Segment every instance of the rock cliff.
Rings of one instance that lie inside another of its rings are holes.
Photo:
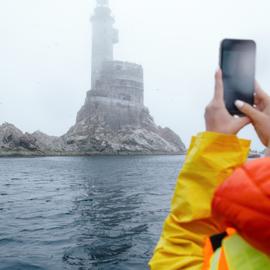
[[[125,126],[118,130],[112,130],[104,122],[100,122],[96,116],[90,119],[80,121],[75,125],[64,135],[60,137],[49,136],[39,131],[32,133],[24,133],[13,125],[6,122],[0,126],[0,156],[62,156],[85,155],[110,155],[155,154],[185,154],[185,147],[178,136],[173,133],[170,129],[160,127],[155,125],[150,115],[145,111],[145,126],[140,128],[132,126]]]
[[[135,112],[127,107],[110,108],[110,114],[105,114],[107,107],[103,108],[102,104],[87,104],[86,107],[91,106],[95,107],[97,105],[99,109],[93,112],[78,122],[62,137],[67,146],[66,149],[69,152],[77,152],[85,154],[96,154],[100,153],[107,154],[183,154],[185,151],[185,147],[180,138],[173,131],[168,128],[162,128],[154,123],[153,119],[146,108],[140,112]],[[119,128],[115,128],[119,122],[121,122],[120,116],[132,117],[133,114],[137,115],[136,119],[140,119],[140,122],[123,125],[119,126]],[[109,116],[109,120],[105,119]]]
[[[64,149],[64,141],[60,138],[52,136],[49,136],[39,131],[37,131],[31,134],[29,133],[24,133],[13,125],[8,123],[5,123],[0,126],[0,156],[26,156],[55,155],[59,155],[63,153]]]

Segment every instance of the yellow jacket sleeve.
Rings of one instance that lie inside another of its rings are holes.
[[[156,247],[152,258],[149,265],[152,270],[172,270],[176,269],[180,270],[201,270],[203,263],[203,249],[206,238],[211,235],[224,231],[217,222],[212,219],[211,214],[211,203],[215,189],[231,174],[234,169],[244,163],[247,157],[249,151],[250,141],[239,139],[234,135],[229,135],[210,132],[202,132],[197,137],[193,137],[182,169],[178,177],[174,195],[172,200],[170,213],[165,221],[160,239]]]

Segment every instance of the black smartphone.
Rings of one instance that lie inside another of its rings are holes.
[[[224,98],[226,107],[230,114],[242,116],[243,115],[237,108],[234,104],[236,100],[241,100],[246,102],[253,106],[254,102],[255,82],[255,71],[256,49],[256,43],[252,40],[225,39],[221,42],[220,51],[220,66],[222,70],[224,90]]]

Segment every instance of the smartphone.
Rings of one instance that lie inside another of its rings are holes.
[[[224,90],[224,98],[226,107],[230,114],[235,115],[244,116],[237,108],[234,104],[236,100],[241,100],[246,102],[250,104],[250,105],[254,105],[255,79],[255,71],[256,49],[256,43],[252,40],[225,39],[221,42],[220,51],[220,66],[222,70]]]

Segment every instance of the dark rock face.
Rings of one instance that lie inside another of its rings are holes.
[[[62,137],[67,145],[67,151],[84,153],[85,154],[97,153],[110,154],[183,154],[185,151],[185,147],[180,138],[173,131],[168,128],[162,128],[156,125],[147,108],[137,109],[119,104],[115,106],[100,102],[87,102],[79,113],[84,112],[84,117],[80,116],[79,121]]]
[[[32,134],[24,133],[13,125],[8,123],[5,123],[0,126],[0,156],[9,156],[18,155],[25,156],[48,155],[56,155],[61,153],[64,149],[64,143],[61,138],[53,137],[54,136],[49,136],[38,131]]]
[[[34,137],[27,133],[24,134],[18,129],[13,125],[6,123],[4,123],[4,124],[0,126],[0,144],[1,152],[18,152],[18,153],[26,151],[30,152],[38,150],[38,147],[36,143],[36,139]]]

